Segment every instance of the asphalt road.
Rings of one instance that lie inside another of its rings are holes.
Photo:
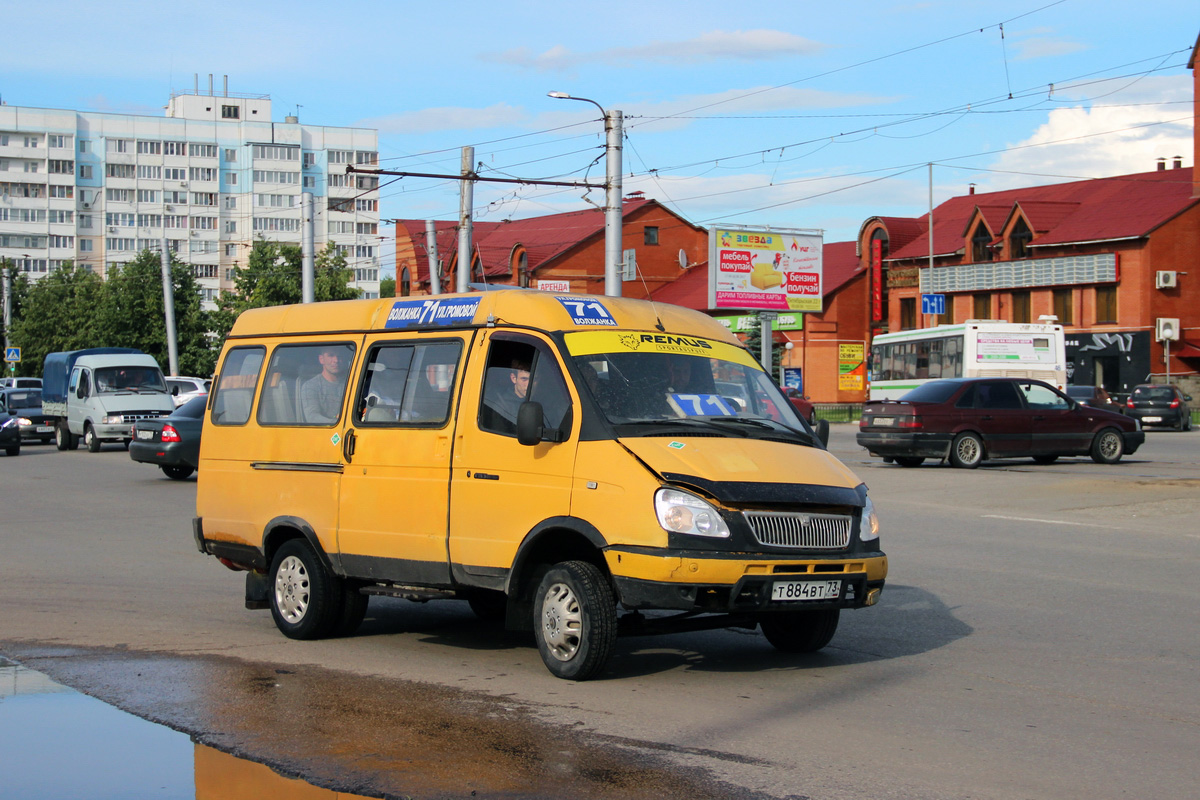
[[[868,483],[881,516],[891,572],[880,606],[847,613],[830,647],[806,657],[779,655],[758,633],[730,630],[621,641],[609,668],[597,681],[575,684],[550,677],[530,643],[475,620],[464,603],[373,600],[364,628],[354,638],[310,643],[289,641],[275,630],[268,612],[242,610],[242,576],[197,553],[190,536],[196,482],[173,482],[112,446],[97,455],[29,445],[18,458],[0,458],[0,652],[65,683],[211,744],[333,788],[365,794],[422,797],[587,797],[1028,798],[1194,797],[1200,784],[1197,590],[1200,554],[1200,433],[1151,432],[1143,449],[1114,467],[1074,458],[1043,467],[1028,461],[997,462],[969,472],[929,463],[915,470],[886,465],[854,446],[852,426],[834,426],[832,449]]]

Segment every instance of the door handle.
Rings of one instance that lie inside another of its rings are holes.
[[[345,462],[350,463],[354,454],[355,448],[356,435],[353,429],[347,430],[343,439],[343,454]]]

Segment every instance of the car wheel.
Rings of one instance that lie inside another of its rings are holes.
[[[78,444],[78,437],[73,436],[70,432],[66,421],[62,421],[57,424],[55,431],[55,441],[57,449],[61,451],[73,450],[77,448]]]
[[[902,467],[911,468],[920,466],[926,459],[923,457],[894,457],[894,461]]]
[[[176,480],[183,480],[189,477],[195,471],[194,468],[188,465],[162,465],[160,468],[167,477]]]
[[[1184,429],[1186,431],[1192,431],[1192,422],[1190,412],[1186,412],[1185,417],[1186,421]]]
[[[341,587],[333,576],[328,574],[311,545],[303,539],[293,539],[284,543],[275,554],[270,571],[271,588],[270,599],[272,615],[279,630],[288,638],[304,640],[318,639],[328,635],[338,621],[341,611],[340,595]]]
[[[21,447],[17,445],[15,446],[10,446],[5,448],[5,452],[7,456],[19,456]]]
[[[1031,457],[1035,463],[1043,465],[1053,464],[1060,457],[1056,455],[1039,455]]]
[[[478,619],[489,622],[495,622],[505,620],[507,608],[507,597],[503,592],[488,590],[475,590],[467,594],[467,600],[472,610]]]
[[[88,451],[92,453],[100,452],[101,442],[99,438],[96,434],[91,424],[86,424],[83,436],[83,441]]]
[[[1095,436],[1091,450],[1091,457],[1095,462],[1105,464],[1114,464],[1120,461],[1124,452],[1124,442],[1122,437],[1116,429],[1106,428]]]
[[[534,630],[539,652],[549,671],[557,677],[573,680],[585,680],[594,676],[605,666],[614,648],[617,630],[616,602],[610,585],[601,570],[591,563],[582,561],[567,561],[556,564],[547,571],[537,587],[534,599]]]
[[[840,612],[837,608],[831,610],[782,612],[761,617],[760,624],[765,638],[778,650],[788,653],[807,653],[819,650],[826,646],[834,636],[839,622]]]
[[[978,435],[971,433],[961,433],[953,441],[949,455],[951,464],[956,468],[972,469],[977,468],[982,462],[984,458],[984,450],[982,442]]]

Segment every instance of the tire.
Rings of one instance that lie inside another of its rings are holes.
[[[486,590],[474,590],[469,593],[466,598],[472,610],[478,619],[488,622],[496,622],[505,620],[507,610],[507,597],[503,592]]]
[[[593,564],[582,561],[567,561],[556,564],[545,573],[536,590],[533,605],[535,638],[543,661],[551,673],[560,678],[581,681],[595,676],[607,664],[615,645],[617,626],[616,602],[611,586],[602,571]]]
[[[20,444],[15,446],[9,446],[5,448],[6,455],[12,457],[19,456],[20,452]]]
[[[360,592],[361,584],[349,581],[342,581],[342,597],[338,617],[333,627],[331,635],[337,637],[351,636],[357,631],[365,617],[370,597]]]
[[[90,423],[85,425],[83,440],[88,451],[92,453],[96,453],[100,451],[101,447],[101,441],[96,435],[93,427]]]
[[[327,573],[317,554],[309,543],[302,539],[293,539],[284,543],[275,554],[270,571],[269,597],[272,615],[279,630],[290,639],[311,640],[328,636],[339,621],[342,610],[342,587],[337,579]]]
[[[188,465],[161,465],[160,468],[167,477],[176,480],[185,480],[195,471],[194,468]]]
[[[1055,463],[1060,456],[1054,455],[1037,455],[1032,457],[1034,462],[1041,465],[1047,465]]]
[[[976,469],[984,459],[984,448],[981,440],[977,434],[971,433],[962,433],[955,437],[950,450],[949,457],[951,463],[955,468]]]
[[[61,451],[74,450],[78,448],[78,438],[70,433],[68,425],[66,421],[61,421],[56,425],[55,434],[55,442],[57,449]]]
[[[903,457],[894,457],[894,462],[902,467],[910,468],[919,467],[926,459],[923,457]]]
[[[830,642],[836,631],[840,617],[840,609],[829,610],[783,612],[771,614],[760,619],[760,626],[765,637],[776,649],[786,653],[808,653],[820,650]]]
[[[1124,441],[1119,432],[1113,428],[1106,428],[1099,432],[1093,441],[1090,455],[1095,462],[1103,464],[1115,464],[1120,461],[1124,453]]]

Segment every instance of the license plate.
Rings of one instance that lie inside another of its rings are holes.
[[[772,601],[809,601],[832,600],[839,599],[841,592],[841,580],[814,581],[808,580],[803,581],[795,580],[793,581],[778,581],[773,584],[771,597]]]
[[[1145,416],[1141,419],[1145,422],[1162,422],[1162,417],[1158,416]]]
[[[54,430],[52,426],[36,426],[36,433],[50,433]]]
[[[140,440],[149,440],[153,439],[154,435],[152,431],[144,430],[137,430],[137,438]]]
[[[887,427],[888,426],[895,426],[895,417],[874,417],[871,423],[875,426]]]

